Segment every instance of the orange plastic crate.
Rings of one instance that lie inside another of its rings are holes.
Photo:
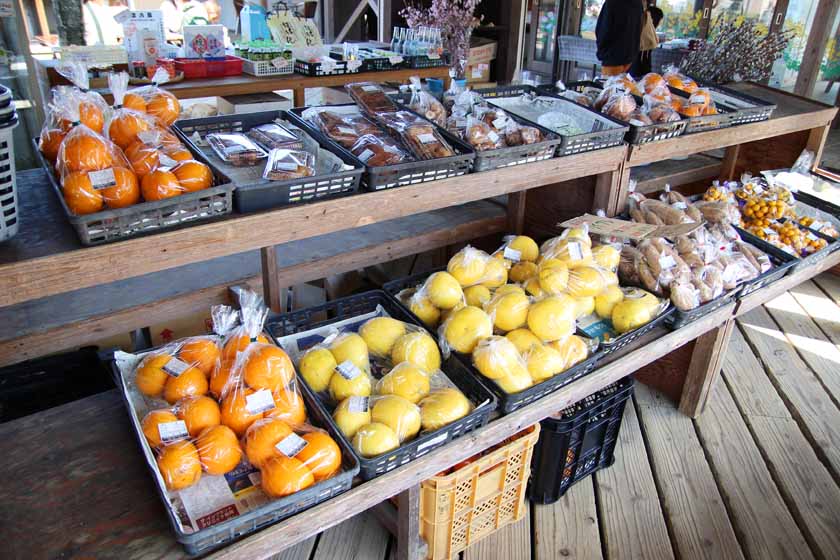
[[[529,477],[532,453],[539,437],[540,427],[538,423],[520,433],[511,441],[473,462],[448,475],[434,477],[423,482],[420,491],[420,532],[429,547],[428,557],[434,560],[449,559],[476,542],[507,524],[521,519],[528,511],[525,502],[526,489]]]

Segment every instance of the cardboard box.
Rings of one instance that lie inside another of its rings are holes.
[[[183,27],[184,43],[185,58],[219,58],[225,56],[224,33],[224,26],[220,25],[187,25]]]
[[[496,58],[497,52],[497,41],[481,37],[472,36],[470,40],[470,45],[468,61],[468,65],[476,65],[480,63],[488,63]]]
[[[489,62],[482,62],[474,64],[467,64],[465,75],[467,83],[488,82],[490,78],[490,66]]]
[[[292,103],[290,99],[272,92],[264,93],[219,97],[217,105],[219,114],[225,115],[249,113],[265,111],[284,110],[292,108]]]

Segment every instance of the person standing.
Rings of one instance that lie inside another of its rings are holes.
[[[596,26],[597,57],[602,62],[602,75],[607,76],[614,76],[628,71],[631,65],[636,59],[639,51],[644,9],[643,0],[606,0],[600,12]]]

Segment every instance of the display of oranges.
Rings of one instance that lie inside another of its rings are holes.
[[[158,455],[157,464],[166,486],[170,490],[180,490],[195,484],[200,479],[202,470],[200,458],[198,451],[192,442],[182,440],[165,446]]]
[[[183,361],[202,371],[205,375],[209,377],[215,368],[220,355],[220,351],[218,346],[212,339],[198,337],[187,340],[181,348],[178,354],[179,358]]]
[[[149,99],[146,104],[146,112],[155,117],[165,126],[171,126],[178,118],[180,114],[180,104],[176,97],[170,93],[162,90],[158,90]]]
[[[269,344],[258,345],[254,344],[250,350],[243,367],[243,379],[248,386],[254,389],[267,389],[273,392],[277,392],[288,385],[295,375],[294,366],[286,353],[279,347]]]
[[[242,456],[242,451],[235,433],[228,426],[217,425],[204,429],[199,435],[195,444],[201,464],[206,472],[211,475],[222,475],[233,470],[240,463]]]
[[[194,192],[206,189],[212,186],[213,180],[212,172],[208,166],[200,162],[189,159],[183,161],[171,169],[181,185],[187,192]],[[181,151],[174,151],[175,155],[179,155]]]
[[[43,131],[39,139],[38,147],[46,159],[52,163],[55,163],[58,155],[59,148],[65,136],[65,132],[60,129],[49,129]]]
[[[326,433],[319,431],[315,431],[302,435],[307,444],[295,457],[301,461],[312,473],[316,482],[329,478],[337,473],[341,466],[341,452],[335,441]]]
[[[106,142],[100,137],[86,132],[82,129],[75,129],[72,133],[67,135],[63,142],[59,151],[59,163],[64,170],[71,172],[103,170],[112,166],[114,162],[112,154]]]
[[[176,404],[176,413],[178,418],[184,421],[188,432],[191,437],[196,437],[206,428],[221,424],[221,416],[219,407],[215,400],[207,396],[191,396],[183,399]]]
[[[279,418],[293,426],[304,424],[306,421],[306,409],[303,401],[299,393],[294,390],[288,390],[284,388],[274,393],[273,396],[275,407],[265,413],[265,418]]]
[[[279,419],[274,418],[259,420],[249,427],[245,436],[245,453],[250,463],[256,467],[259,468],[277,453],[275,447],[278,443],[292,433],[292,429],[286,423]]]
[[[221,404],[221,423],[232,429],[240,438],[252,424],[263,417],[263,413],[249,413],[247,405],[247,397],[255,392],[253,390],[242,387],[236,387],[228,391]]]
[[[313,484],[315,480],[312,472],[299,460],[295,458],[290,458],[278,453],[266,462],[261,470],[261,486],[265,494],[273,498],[277,498],[289,495],[307,488]]]
[[[162,169],[157,169],[145,175],[141,181],[141,190],[143,197],[146,201],[156,201],[174,197],[179,195],[185,191],[178,181],[177,177],[172,172]]]
[[[153,126],[147,117],[142,114],[135,111],[127,110],[123,110],[115,113],[110,122],[107,133],[109,138],[118,146],[122,149],[127,149],[129,145],[137,139],[137,134],[146,131],[151,130]]]

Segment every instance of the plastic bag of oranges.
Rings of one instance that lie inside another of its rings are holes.
[[[135,100],[142,99],[139,95],[127,93],[129,78],[128,74],[124,72],[110,74],[108,78],[109,85],[114,101],[113,111],[105,126],[108,137],[125,151],[136,140],[139,133],[148,132],[157,128],[162,128],[161,124],[143,110],[139,109],[140,105]]]
[[[164,127],[169,127],[179,118],[181,109],[178,99],[171,93],[159,87],[171,79],[165,68],[159,67],[155,72],[152,78],[152,84],[134,89],[129,92],[129,102],[135,110],[141,110],[153,117]]]
[[[693,93],[698,89],[698,85],[693,79],[682,73],[679,70],[676,66],[671,65],[666,68],[663,76],[669,86],[689,93]]]
[[[55,86],[51,92],[51,100],[53,104],[58,98],[72,97],[78,104],[80,122],[97,133],[102,134],[110,109],[102,96],[98,93],[89,90],[89,78],[87,66],[81,62],[68,62],[57,67],[57,72],[73,84],[72,86]],[[60,115],[52,115],[56,126],[66,133],[72,126],[73,122]]]

